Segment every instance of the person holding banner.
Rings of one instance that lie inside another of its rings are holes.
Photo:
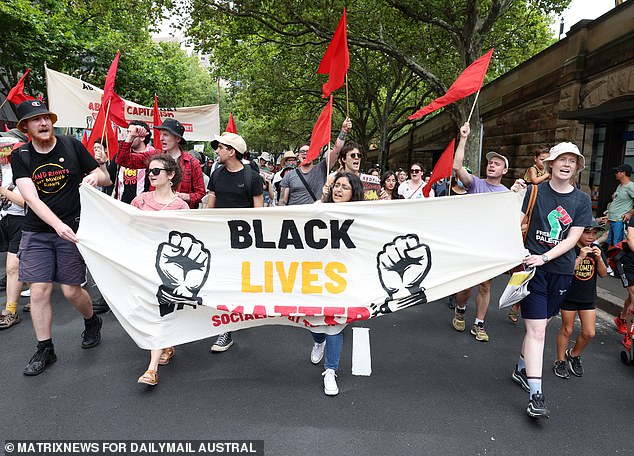
[[[78,240],[75,233],[79,225],[80,209],[79,184],[95,186],[108,184],[109,178],[103,174],[95,160],[81,143],[73,138],[54,135],[53,126],[58,118],[39,100],[28,100],[17,106],[19,119],[17,127],[32,138],[30,142],[12,152],[11,163],[14,179],[19,190],[29,208],[25,216],[19,251],[19,281],[31,283],[30,290],[31,315],[37,341],[37,350],[23,371],[25,375],[34,376],[40,374],[51,364],[57,361],[52,338],[52,321],[51,294],[53,290],[53,282],[59,282],[64,296],[84,317],[85,330],[82,334],[82,348],[88,349],[97,346],[101,341],[102,319],[94,313],[90,296],[81,286],[86,277],[86,265],[75,244]]]
[[[141,194],[132,200],[131,205],[141,210],[150,211],[175,210],[190,208],[183,200],[177,197],[173,187],[177,187],[182,177],[182,170],[174,158],[168,154],[158,154],[153,157],[148,168],[149,179],[154,190]],[[175,353],[174,347],[151,350],[151,358],[147,370],[138,378],[137,382],[151,386],[158,385],[158,366],[168,364]]]
[[[324,393],[330,396],[337,395],[339,391],[336,380],[339,363],[343,345],[343,329],[338,333],[333,335],[311,332],[315,343],[311,357],[312,364],[317,364],[321,361],[325,350],[324,372],[322,373],[324,385]],[[364,197],[363,186],[359,177],[355,174],[343,171],[336,174],[326,203],[338,203],[354,201],[363,201]]]
[[[466,122],[460,129],[460,139],[454,157],[453,168],[457,176],[464,185],[468,194],[474,194],[494,192],[509,191],[501,182],[502,178],[508,171],[508,160],[503,156],[495,152],[489,152],[486,156],[488,161],[486,171],[486,180],[471,175],[463,165],[465,147],[470,131],[470,123]],[[478,285],[478,293],[476,299],[476,310],[475,319],[470,332],[479,342],[489,342],[489,337],[484,328],[484,322],[490,301],[490,294],[492,278]],[[461,332],[465,331],[465,321],[466,305],[471,293],[471,287],[456,294],[456,303],[452,325],[455,330]]]
[[[513,380],[529,393],[529,404],[526,411],[531,418],[549,418],[549,411],[546,407],[542,386],[543,355],[546,327],[551,318],[558,314],[572,281],[575,267],[575,247],[586,227],[592,225],[591,198],[572,184],[585,164],[585,159],[576,145],[569,142],[562,142],[550,149],[550,155],[544,160],[552,178],[536,187],[537,194],[527,233],[525,244],[531,255],[524,259],[524,265],[536,268],[535,275],[528,285],[529,295],[519,303],[526,328],[518,362],[512,375]],[[532,189],[526,191],[520,221],[524,219]]]
[[[171,118],[166,118],[161,125],[154,128],[161,131],[161,138],[162,152],[167,153],[177,160],[183,171],[183,177],[176,191],[176,195],[187,203],[191,209],[197,208],[202,199],[206,194],[202,172],[199,162],[181,147],[187,143],[184,137],[185,128],[178,120]],[[135,125],[129,128],[125,141],[120,146],[116,161],[119,165],[129,168],[144,169],[153,154],[147,150],[139,153],[131,153],[131,147],[136,138],[147,138],[147,131],[143,126]]]

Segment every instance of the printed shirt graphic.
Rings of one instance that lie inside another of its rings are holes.
[[[548,181],[538,185],[538,192],[526,240],[526,247],[531,253],[540,255],[545,253],[564,240],[568,234],[571,227],[576,226],[584,227],[591,225],[591,207],[590,196],[575,188],[571,193],[559,193],[554,191]],[[544,271],[558,274],[573,275],[575,257],[573,248],[563,255],[550,261],[541,267]],[[525,213],[530,195],[531,189],[529,188],[523,201],[522,212]]]
[[[567,301],[579,303],[593,303],[596,298],[596,291],[597,273],[596,266],[597,260],[592,253],[579,262],[574,271],[574,275],[573,280],[566,297]],[[575,246],[575,256],[579,256],[580,252],[580,248]],[[603,261],[607,263],[607,260],[602,252]]]
[[[49,153],[43,154],[37,153],[30,143],[28,152],[21,152],[17,150],[11,155],[11,163],[15,180],[26,176],[32,180],[37,190],[39,198],[66,224],[76,231],[79,224],[80,207],[79,194],[79,186],[83,177],[98,166],[96,161],[80,143],[73,139],[57,137],[57,142],[55,146]],[[54,229],[40,219],[33,210],[29,210],[26,215],[23,227],[23,231],[48,232],[54,232]],[[19,153],[30,154],[30,159],[26,160],[22,157],[17,157]],[[28,170],[25,161],[30,161]]]

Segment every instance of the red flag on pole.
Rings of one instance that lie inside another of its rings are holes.
[[[452,173],[454,155],[455,145],[455,137],[445,150],[437,162],[433,169],[431,177],[423,189],[423,194],[425,198],[429,197],[430,192],[432,185],[442,179],[451,177]]]
[[[230,115],[227,126],[225,130],[226,132],[233,133],[237,133],[236,125],[234,119],[232,115],[232,113],[230,113]]]
[[[96,119],[94,123],[92,132],[85,146],[90,153],[94,156],[94,143],[99,139],[105,139],[106,143],[108,159],[112,160],[118,152],[118,137],[117,128],[107,117],[107,106],[102,103]]]
[[[321,149],[329,143],[331,138],[332,110],[333,96],[330,94],[330,99],[320,115],[313,129],[310,142],[309,150],[305,160],[299,165],[301,166],[311,162],[319,156]]]
[[[128,127],[128,123],[125,118],[125,102],[114,91],[114,87],[120,54],[119,50],[109,69],[104,86],[104,93],[102,97],[101,105],[110,105],[107,108],[108,116],[109,120],[124,128]]]
[[[482,86],[494,49],[492,48],[490,51],[475,61],[464,70],[444,95],[438,98],[412,115],[407,118],[410,120],[414,120],[470,95],[480,90]]]
[[[24,93],[24,84],[25,80],[29,73],[30,73],[31,69],[30,68],[25,71],[23,75],[18,82],[9,92],[6,97],[8,101],[17,105],[25,101],[37,99]]]
[[[162,124],[160,116],[160,112],[158,106],[158,98],[156,94],[154,96],[153,119],[153,127],[155,128]],[[154,131],[154,137],[153,144],[155,149],[160,150],[162,149],[160,138],[160,134],[158,130]]]
[[[84,147],[86,147],[88,143],[88,139],[87,130],[83,130],[82,138],[81,142]]]
[[[332,39],[320,63],[317,74],[328,74],[330,79],[322,86],[323,98],[327,98],[333,91],[343,86],[345,81],[345,76],[349,68],[349,57],[346,27],[346,9],[344,8],[343,13],[337,27]]]

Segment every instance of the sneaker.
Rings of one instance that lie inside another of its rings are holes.
[[[30,297],[30,289],[29,289],[22,291],[20,294],[21,297]]]
[[[546,408],[544,395],[540,393],[537,393],[532,395],[531,399],[527,408],[527,413],[529,417],[536,418],[549,418],[549,410]]]
[[[631,351],[631,346],[632,340],[631,335],[628,335],[626,334],[623,339],[622,342],[623,345],[628,352]]]
[[[336,380],[336,372],[332,369],[327,369],[321,374],[324,378],[324,394],[331,396],[338,395],[339,391]]]
[[[465,329],[465,310],[459,311],[461,310],[457,307],[456,307],[454,312],[454,316],[452,322],[453,328],[458,331],[463,332]]]
[[[212,352],[223,352],[229,349],[233,344],[230,331],[220,335],[212,346],[211,349]]]
[[[316,365],[317,364],[322,360],[324,355],[325,347],[326,342],[325,341],[321,343],[318,343],[315,342],[311,351],[311,363]]]
[[[581,361],[580,356],[571,356],[571,349],[567,349],[565,353],[566,361],[568,369],[572,374],[578,377],[583,376],[584,370]]]
[[[522,387],[526,392],[530,392],[530,387],[528,383],[526,372],[524,368],[520,371],[518,370],[518,366],[516,365],[513,373],[512,376],[513,381],[514,381]]]
[[[569,378],[569,374],[568,369],[566,365],[566,361],[558,360],[557,359],[554,363],[553,368],[554,374],[558,377],[563,379],[567,379]]]
[[[616,326],[618,333],[625,335],[627,334],[627,327],[626,320],[622,319],[618,316],[617,316],[615,317],[614,318],[614,322]]]
[[[22,310],[24,311],[22,312],[26,312],[29,313],[30,311],[30,306],[31,308],[30,302],[24,305]]]
[[[476,340],[484,342],[488,342],[489,341],[489,337],[484,328],[484,327],[483,323],[479,323],[477,324],[473,324],[471,330],[471,334],[474,335]]]
[[[34,376],[40,374],[45,370],[47,366],[57,361],[57,358],[54,351],[54,347],[49,347],[37,351],[33,356],[23,371],[24,375],[30,376]]]
[[[6,309],[1,311],[0,318],[0,330],[7,329],[20,322],[21,320],[16,311],[15,315]]]
[[[82,338],[83,338],[81,347],[84,349],[92,348],[98,345],[101,341],[101,335],[100,331],[102,326],[102,319],[98,315],[94,314],[95,318],[91,323],[85,323],[85,329],[82,333]]]

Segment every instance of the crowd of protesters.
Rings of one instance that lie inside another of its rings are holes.
[[[559,378],[584,375],[580,356],[594,335],[596,278],[608,274],[607,260],[596,242],[603,229],[592,217],[590,198],[576,187],[577,174],[585,167],[585,160],[576,145],[566,142],[535,150],[535,162],[510,190],[500,182],[509,170],[509,160],[498,152],[487,152],[485,178],[478,177],[464,165],[464,150],[471,131],[467,122],[461,128],[453,165],[455,175],[428,184],[430,176],[418,161],[405,169],[383,170],[376,164],[365,173],[360,169],[364,156],[362,146],[346,140],[353,124],[346,118],[332,150],[316,163],[305,161],[310,146],[305,144],[283,154],[278,165],[266,151],[251,160],[245,140],[235,132],[216,135],[212,144],[218,160],[211,162],[199,154],[186,151],[185,129],[179,121],[170,117],[153,130],[160,135],[161,151],[149,146],[152,130],[145,122],[132,121],[114,159],[108,160],[107,145],[99,140],[91,153],[76,140],[53,134],[57,116],[36,99],[19,104],[17,129],[28,134],[31,140],[13,149],[9,165],[5,156],[1,195],[8,204],[1,226],[6,243],[7,302],[0,318],[0,329],[8,329],[21,321],[16,306],[23,282],[31,287],[30,308],[38,348],[24,370],[24,375],[38,375],[57,360],[53,343],[51,295],[53,282],[59,282],[64,296],[84,318],[81,348],[93,348],[101,342],[102,321],[93,308],[91,297],[82,287],[86,277],[86,266],[76,246],[80,211],[78,184],[96,186],[118,199],[142,210],[167,210],[189,208],[238,208],[357,201],[367,199],[398,200],[505,191],[526,191],[518,226],[527,215],[525,246],[530,254],[522,264],[537,271],[528,286],[531,293],[509,312],[509,318],[516,323],[521,315],[526,327],[512,379],[530,394],[527,414],[534,418],[548,417],[542,385],[543,362],[546,326],[552,317],[562,313],[562,324],[557,341],[557,355],[552,372]],[[615,171],[620,184],[615,195],[615,207],[609,213],[609,245],[621,244],[625,253],[617,268],[629,295],[623,314],[614,321],[625,336],[624,344],[631,344],[631,305],[634,299],[634,184],[629,179],[633,169],[626,164]],[[325,356],[323,380],[325,395],[336,395],[339,391],[336,380],[344,330],[335,335],[313,334],[310,362],[318,365]],[[490,340],[483,324],[490,300],[491,279],[479,284],[471,333],[480,343]],[[158,384],[158,366],[168,364],[175,353],[174,346],[152,351],[148,369],[137,382],[153,386]],[[456,293],[452,326],[457,332],[465,331],[465,316],[471,289]],[[210,351],[223,353],[234,344],[231,333],[220,334]],[[42,180],[35,170],[64,168],[55,181]],[[583,328],[572,348],[568,348],[577,314]],[[371,198],[365,182],[378,186]]]

